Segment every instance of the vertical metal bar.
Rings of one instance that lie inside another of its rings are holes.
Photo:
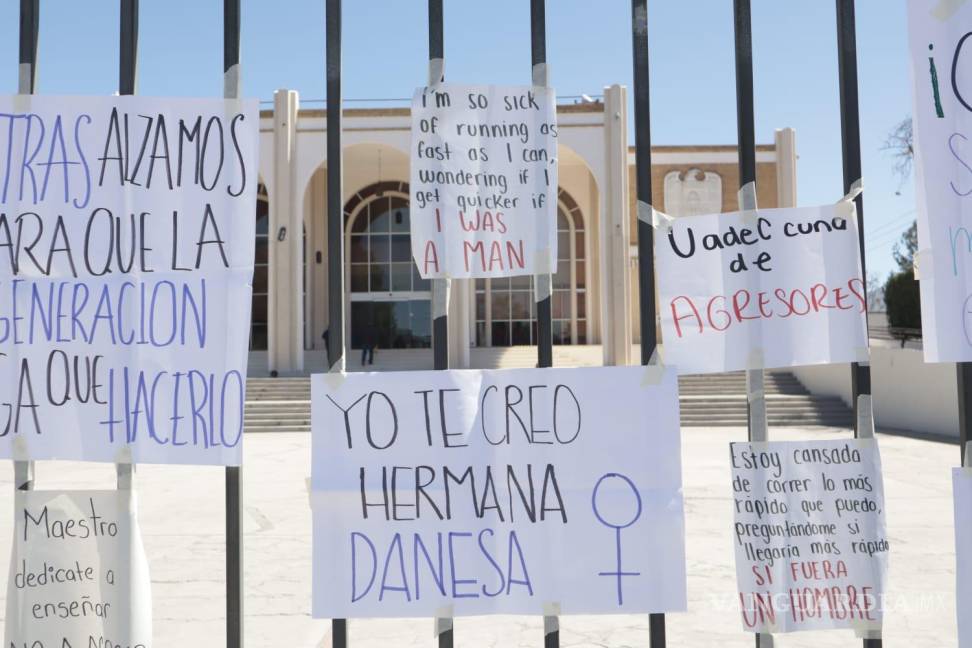
[[[345,366],[344,260],[343,237],[343,187],[341,133],[341,37],[342,31],[341,0],[326,0],[326,135],[328,266],[328,341],[327,348],[330,371],[343,371]],[[347,647],[347,619],[332,619],[332,648],[343,648]]]
[[[860,179],[862,174],[857,67],[855,7],[853,0],[836,0],[837,36],[841,133],[844,191],[849,192],[852,184]],[[869,363],[852,363],[852,391],[855,419],[855,438],[862,433],[859,424],[861,407],[870,407],[871,384]],[[866,290],[866,260],[864,238],[864,220],[863,201],[860,195],[855,199],[858,220],[860,263]],[[883,639],[866,639],[862,640],[864,648],[881,648]]]
[[[737,139],[739,178],[739,210],[756,209],[756,160],[751,16],[750,0],[734,0],[735,67],[737,111]],[[746,371],[748,439],[752,441],[764,441],[768,439],[767,420],[764,393],[764,371],[760,368],[751,368]],[[772,634],[756,633],[754,640],[756,648],[771,648],[773,644]]]
[[[435,370],[447,370],[449,366],[448,315],[450,295],[450,279],[434,279],[432,283],[433,297],[433,353]],[[428,85],[432,86],[444,81],[444,27],[443,0],[428,0]],[[439,648],[452,648],[454,644],[454,619],[448,614],[434,618],[434,629]]]
[[[228,648],[242,648],[244,641],[243,551],[242,510],[242,466],[227,466],[225,470],[225,489],[226,577],[226,644]],[[241,13],[240,0],[223,0],[223,47],[224,99],[237,99],[240,95],[240,45]]]
[[[20,0],[19,29],[19,51],[18,94],[34,94],[36,87],[38,35],[39,27],[39,0]],[[22,490],[29,490],[33,489],[34,471],[34,461],[14,461],[15,488]]]
[[[537,338],[537,366],[542,368],[553,367],[552,308],[552,273],[556,271],[557,258],[550,258],[548,270],[533,277],[536,306]],[[531,49],[531,69],[532,85],[544,87],[549,85],[546,50],[546,33],[545,0],[530,0]],[[559,619],[557,615],[548,614],[543,617],[544,639],[544,648],[558,648],[560,644],[559,635]],[[557,188],[555,188],[554,200],[556,205]]]
[[[969,465],[971,458],[966,456],[966,449],[968,444],[972,439],[972,363],[968,362],[956,363],[959,416],[960,450],[960,465]]]
[[[139,0],[120,0],[119,51],[119,95],[132,95],[136,93],[137,81],[138,32],[139,26],[138,18]],[[116,464],[116,473],[117,489],[122,490],[129,490],[133,488],[133,484],[135,468],[134,464]]]
[[[553,366],[552,349],[552,313],[551,309],[552,279],[551,273],[555,271],[557,259],[549,259],[550,267],[547,273],[535,275],[534,280],[537,320],[538,367],[549,367]],[[531,24],[531,45],[532,81],[535,86],[549,86],[547,70],[546,43],[545,0],[531,0],[530,10]]]
[[[632,26],[634,113],[636,181],[636,198],[639,211],[652,204],[652,163],[651,159],[649,51],[648,43],[647,0],[632,0]],[[657,340],[653,245],[654,231],[651,223],[639,215],[637,222],[639,301],[639,316],[641,347],[641,364],[646,365],[655,361]],[[666,641],[665,614],[649,614],[649,645],[653,648],[664,648]]]

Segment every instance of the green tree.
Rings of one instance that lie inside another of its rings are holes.
[[[901,271],[908,271],[913,270],[914,264],[914,256],[918,248],[917,229],[917,225],[914,221],[909,228],[903,233],[899,241],[894,245],[892,253],[894,259]]]

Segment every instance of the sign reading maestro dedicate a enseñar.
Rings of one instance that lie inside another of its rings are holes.
[[[256,102],[105,97],[0,97],[0,457],[19,459],[74,459],[123,462],[236,464],[240,462],[254,247],[257,128]]]
[[[873,438],[830,441],[731,443],[736,568],[739,600],[744,628],[758,633],[841,628],[877,632],[881,630],[883,593],[887,566],[888,542],[885,527],[883,487],[877,443]]]
[[[452,614],[636,613],[684,610],[686,602],[677,387],[674,372],[642,367],[426,372],[313,376],[312,383],[314,560],[313,611],[315,617],[368,617],[433,616],[448,606]]]
[[[909,0],[908,20],[913,83],[913,114],[919,250],[916,259],[921,289],[921,309],[924,356],[929,362],[972,361],[972,220],[968,216],[972,207],[972,50],[972,4],[959,2],[935,2]]]
[[[37,648],[109,648],[113,647],[148,648],[152,646],[150,578],[137,523],[133,492],[126,490],[112,491],[16,491],[14,511],[15,517],[13,545],[7,590],[3,646]]]
[[[680,373],[703,373],[866,360],[867,349],[865,288],[859,261],[858,228],[853,201],[845,200],[831,206],[750,211],[677,218],[665,217],[654,242],[661,300],[660,306],[666,363],[676,366]]]
[[[555,95],[551,88],[523,86],[474,86],[443,84],[416,89],[412,102],[410,212],[413,257],[423,278],[445,278],[494,277],[550,273],[557,258],[557,134]]]

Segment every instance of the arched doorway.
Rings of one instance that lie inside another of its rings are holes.
[[[369,336],[378,348],[429,348],[432,342],[431,297],[430,281],[421,279],[411,253],[408,183],[386,181],[372,184],[356,193],[345,206],[347,264],[346,268],[349,300],[349,336],[351,349],[360,349]]]
[[[556,272],[553,276],[553,289],[551,303],[554,344],[586,344],[588,339],[587,312],[587,238],[580,208],[571,196],[560,188],[558,195],[557,227],[558,231],[558,256]],[[475,317],[476,346],[498,346],[537,345],[536,309],[533,276],[522,276],[513,278],[476,280]]]
[[[249,347],[251,351],[264,351],[268,349],[268,293],[269,271],[269,199],[267,189],[263,183],[259,183],[257,189],[257,197],[255,215],[256,220],[254,268],[252,290],[250,338]]]

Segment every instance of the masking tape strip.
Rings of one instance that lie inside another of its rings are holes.
[[[552,276],[548,273],[535,275],[535,288],[536,302],[540,302],[551,297],[552,293]]]
[[[869,347],[855,347],[855,361],[859,364],[868,364],[869,366],[870,354]]]
[[[656,346],[649,360],[648,364],[644,366],[644,370],[641,385],[643,387],[659,385],[665,374],[666,368],[663,362],[660,347]]]
[[[749,409],[751,440],[757,442],[768,442],[768,422],[765,397],[764,378],[764,373],[762,369],[750,369],[746,371],[747,394],[747,402]]]
[[[117,489],[120,490],[131,491],[133,487],[134,475],[134,466],[130,461],[123,463],[116,463],[116,471]],[[131,459],[130,452],[129,453],[129,459]]]
[[[638,201],[637,208],[639,221],[646,223],[657,229],[667,232],[672,228],[675,219],[667,214],[655,209],[649,204],[642,201]]]
[[[240,68],[239,64],[233,64],[224,74],[224,98],[238,98],[240,90]]]
[[[18,491],[31,490],[34,478],[33,462],[24,460],[16,460],[14,463],[14,478],[15,487]],[[15,442],[23,437],[17,437]]]
[[[764,352],[762,347],[753,347],[750,351],[747,358],[747,369],[752,370],[757,369],[761,370],[765,368]]]
[[[18,93],[21,94],[26,95],[31,93],[31,82],[33,70],[31,63],[22,63],[19,65],[18,88]]]
[[[22,436],[14,437],[12,449],[12,457],[16,462],[21,461],[30,461],[30,456],[27,439]]]
[[[437,637],[453,629],[453,606],[448,605],[438,608],[435,615],[434,632],[434,637]]]
[[[972,441],[966,443],[965,451],[964,456],[963,467],[968,468],[972,468]]]
[[[533,65],[532,72],[532,83],[534,86],[547,87],[549,84],[549,69],[546,63],[541,62]]]
[[[327,373],[323,374],[323,378],[326,384],[332,389],[336,389],[340,388],[346,378],[345,365],[345,356],[343,353],[340,358],[332,365]]]
[[[757,205],[756,188],[755,183],[751,181],[742,186],[737,193],[737,199],[743,223],[750,225],[755,223],[757,219]]]
[[[543,605],[544,636],[559,632],[559,616],[561,612],[561,607],[559,602],[546,602]]]
[[[872,405],[872,398],[870,394],[859,394],[857,402],[858,415],[857,426],[857,437],[861,439],[873,439],[875,434]]]
[[[433,58],[429,60],[428,74],[429,72],[428,82],[430,86],[440,85],[444,80],[444,58]]]
[[[944,21],[948,19],[964,4],[966,0],[939,0],[938,4],[932,9],[931,14],[933,17],[940,21]]]
[[[862,179],[859,179],[853,182],[847,194],[837,202],[853,202],[863,191]]]
[[[432,316],[434,320],[448,315],[448,306],[451,287],[451,279],[434,279],[432,289]]]

